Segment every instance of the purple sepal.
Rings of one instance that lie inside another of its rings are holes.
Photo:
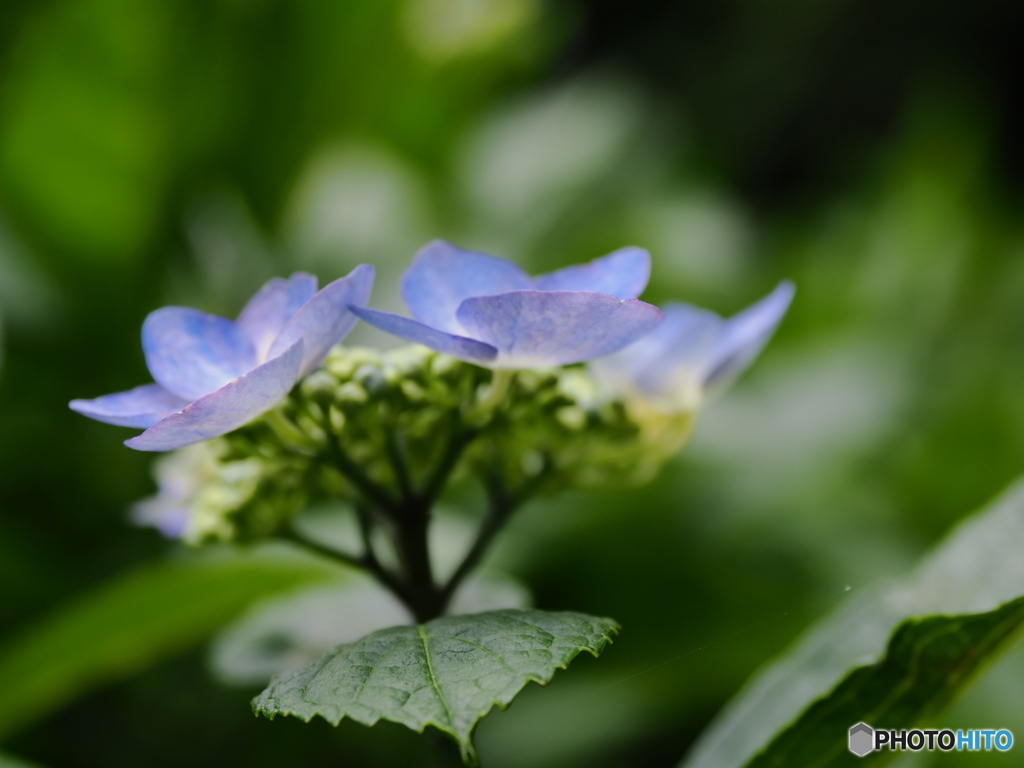
[[[421,344],[448,355],[471,363],[490,363],[495,359],[498,353],[494,346],[472,339],[447,333],[428,326],[414,320],[388,312],[369,308],[352,306],[350,310],[367,323],[381,330],[411,342]]]
[[[613,353],[653,330],[662,321],[661,313],[656,307],[635,299],[622,301],[609,294],[585,291],[550,291],[526,290],[491,296],[474,297],[464,301],[457,312],[458,319],[472,336],[495,347],[500,353],[493,367],[512,368],[565,365]]]
[[[99,421],[120,426],[143,428],[148,428],[161,419],[185,407],[189,401],[170,392],[157,384],[146,384],[124,392],[116,393],[89,400],[85,399],[77,399],[70,402],[69,407],[76,412]]]
[[[304,352],[303,345],[300,340],[282,354],[257,367],[213,392],[197,399],[183,410],[161,420],[140,435],[124,442],[128,447],[145,451],[168,451],[225,434],[244,425],[270,409],[288,393],[296,381]]]

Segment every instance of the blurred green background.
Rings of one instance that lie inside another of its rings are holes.
[[[231,316],[265,279],[302,268],[331,280],[366,260],[378,266],[375,306],[398,309],[397,277],[418,246],[435,237],[513,258],[535,272],[585,260],[627,244],[645,245],[655,258],[648,300],[682,299],[731,314],[788,276],[799,288],[791,314],[752,372],[707,412],[690,447],[641,491],[564,496],[535,502],[513,525],[509,558],[541,607],[613,615],[626,629],[601,660],[580,659],[545,691],[533,685],[510,710],[484,719],[477,739],[485,766],[672,766],[746,677],[848,592],[904,571],[927,546],[1015,477],[1024,463],[1024,157],[1017,59],[1024,6],[1007,1],[729,0],[564,3],[519,0],[4,0],[0,8],[0,629],[7,641],[72,598],[174,552],[156,533],[127,525],[125,508],[153,490],[148,457],[119,444],[129,434],[69,412],[67,400],[119,391],[148,380],[137,336],[146,312],[176,302]],[[232,616],[227,608],[126,678],[96,688],[11,733],[1,748],[48,766],[352,766],[429,764],[432,743],[394,725],[360,726],[255,719],[247,703],[257,688],[225,688],[211,677],[201,639]],[[965,699],[956,727],[1012,727],[1024,734],[1019,658]],[[361,326],[350,343],[389,343]],[[946,762],[967,765],[1003,756],[956,756]]]

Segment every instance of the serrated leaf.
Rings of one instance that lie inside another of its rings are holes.
[[[1024,598],[1019,598],[989,613],[954,616],[936,616],[905,622],[895,631],[882,661],[853,670],[830,694],[811,705],[798,720],[775,737],[768,747],[747,764],[748,768],[773,768],[787,766],[854,766],[861,760],[847,750],[847,731],[851,725],[863,721],[873,726],[894,729],[908,728],[922,718],[941,710],[964,685],[983,662],[1024,623]]]
[[[613,620],[576,613],[529,610],[503,610],[465,616],[444,617],[419,625],[379,630],[355,643],[340,646],[309,666],[276,680],[253,703],[254,711],[272,718],[277,714],[297,716],[307,721],[318,715],[336,725],[346,716],[369,726],[384,718],[421,732],[430,724],[458,741],[465,761],[476,762],[470,738],[475,724],[495,705],[505,708],[530,679],[545,685],[559,668],[564,668],[582,650],[598,655],[619,627]]]
[[[282,551],[258,551],[247,554],[183,558],[126,574],[74,600],[8,639],[0,650],[0,739],[95,687],[125,677],[165,657],[199,643],[257,599],[304,584],[344,577],[348,572],[324,560]]]
[[[805,633],[794,646],[755,675],[705,732],[683,765],[687,768],[735,768],[746,766],[780,734],[808,713],[812,704],[836,689],[854,671],[883,661],[893,632],[910,617],[950,617],[954,620],[973,614],[990,614],[1024,594],[1024,501],[1024,482],[1018,482],[983,510],[962,523],[939,544],[906,579],[862,591]],[[842,726],[837,738],[846,739],[846,730],[858,720],[867,720],[867,713]],[[895,727],[879,722],[879,727]]]

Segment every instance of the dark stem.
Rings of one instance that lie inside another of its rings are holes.
[[[407,504],[416,496],[410,475],[403,436],[396,428],[392,427],[388,433],[386,447],[396,478],[402,499]]]
[[[509,492],[496,476],[489,477],[485,485],[488,498],[488,511],[478,531],[476,540],[467,552],[462,561],[440,591],[441,611],[446,610],[455,592],[469,574],[479,565],[497,534],[502,530],[512,515],[529,497],[546,478],[550,471],[550,463],[546,458],[544,466],[540,472],[515,492]]]
[[[362,557],[357,557],[351,554],[321,544],[302,535],[293,529],[282,532],[281,537],[299,545],[318,554],[368,572],[384,586],[396,594],[401,585],[395,577],[380,564],[372,550],[368,550]]]
[[[389,437],[387,449],[402,491],[400,499],[395,498],[365,473],[344,451],[336,434],[327,426],[327,436],[330,455],[339,470],[361,494],[364,499],[355,501],[365,551],[361,563],[408,608],[418,622],[426,621],[440,615],[435,606],[438,601],[438,590],[434,582],[428,547],[429,506],[423,504],[411,487],[402,447],[393,432]],[[375,511],[379,511],[389,524],[388,529],[392,533],[403,571],[400,577],[391,573],[377,559],[371,537]]]
[[[489,503],[486,515],[477,533],[477,537],[459,565],[441,590],[442,611],[446,609],[457,589],[465,579],[480,563],[498,532],[502,529],[514,510],[512,501],[504,490],[497,488],[488,492]]]
[[[396,527],[395,538],[404,571],[404,594],[399,595],[418,622],[424,622],[442,615],[449,599],[435,582],[429,547],[429,530],[432,508],[465,449],[479,433],[478,429],[463,429],[459,412],[453,411],[451,419],[450,438],[444,451],[421,491],[417,492],[410,481],[400,436],[395,433],[389,440],[389,452],[402,488],[403,501],[402,508],[395,518]]]
[[[384,569],[378,559],[372,538],[374,524],[373,510],[363,502],[357,500],[354,505],[360,532],[360,536],[364,549],[363,557],[371,568]]]
[[[430,517],[430,509],[413,498],[403,511],[397,533],[397,544],[405,575],[404,585],[407,593],[402,599],[413,614],[417,622],[421,623],[440,616],[444,609],[440,599],[440,591],[434,581],[430,555],[428,537]]]
[[[321,544],[300,534],[293,529],[282,531],[280,538],[298,545],[305,549],[311,550],[321,555],[359,569],[367,569],[363,558]]]
[[[397,430],[390,430],[386,447],[401,494],[397,497],[372,479],[348,456],[330,425],[325,423],[329,454],[336,467],[359,493],[355,503],[364,550],[362,557],[344,554],[292,534],[290,538],[318,552],[366,570],[391,591],[408,609],[420,624],[443,614],[458,586],[479,563],[496,535],[525,496],[528,489],[524,488],[521,493],[509,493],[495,479],[488,483],[489,508],[476,540],[464,559],[447,583],[442,586],[435,582],[429,548],[429,529],[432,508],[465,450],[480,433],[480,429],[464,426],[459,411],[451,413],[450,438],[436,465],[419,492],[413,485],[404,445]],[[378,521],[378,512],[393,539],[401,564],[401,574],[394,574],[379,562],[372,541],[372,532]]]
[[[463,428],[461,416],[457,410],[452,412],[450,432],[451,437],[445,450],[419,495],[421,502],[429,508],[433,506],[462,455],[465,450],[480,433],[480,429],[469,427]]]
[[[342,475],[361,493],[370,501],[379,507],[390,512],[394,513],[399,511],[399,504],[391,495],[364,472],[360,466],[353,461],[343,449],[337,436],[328,427],[327,438],[329,455]]]
[[[355,507],[362,542],[364,550],[362,560],[369,571],[385,586],[402,601],[406,602],[406,594],[405,587],[398,578],[379,561],[372,539],[374,520],[373,510],[365,504],[357,501]]]

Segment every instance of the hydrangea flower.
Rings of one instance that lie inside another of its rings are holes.
[[[372,288],[374,271],[370,265],[359,265],[348,275],[318,291],[315,276],[297,272],[287,280],[276,278],[263,285],[234,321],[186,307],[165,307],[151,313],[143,323],[142,342],[147,365],[156,383],[90,400],[73,400],[69,406],[79,413],[106,423],[146,429],[142,434],[124,442],[131,448],[148,451],[168,451],[225,434],[266,412],[287,395],[297,381],[318,366],[330,348],[350,331],[357,319],[347,308],[366,305]]]
[[[153,464],[153,473],[157,486],[157,493],[134,503],[129,513],[135,524],[155,527],[166,537],[179,539],[193,545],[222,541],[250,540],[267,536],[292,517],[309,500],[300,478],[304,461],[289,453],[282,456],[242,455],[235,453],[228,439],[212,439],[161,455]]]
[[[220,460],[223,448],[217,440],[195,444],[160,457],[153,465],[153,474],[157,483],[158,493],[134,503],[131,509],[131,520],[137,524],[155,527],[167,538],[184,538],[189,530],[195,500],[206,488],[214,486],[220,467]],[[240,463],[248,469],[253,461]]]
[[[780,283],[772,293],[727,320],[712,312],[679,302],[667,304],[663,309],[665,321],[652,332],[619,352],[591,363],[590,368],[597,381],[612,394],[644,403],[663,413],[678,413],[694,411],[704,402],[727,388],[753,361],[771,337],[788,308],[794,294],[794,286],[789,281]]]
[[[389,333],[465,361],[494,368],[515,369],[563,365],[587,360],[617,351],[652,330],[661,320],[659,309],[636,299],[646,286],[651,268],[648,252],[638,248],[625,248],[594,261],[531,278],[509,260],[457,248],[444,241],[433,241],[419,251],[400,283],[402,296],[414,319],[360,306],[351,310],[365,321]]]

